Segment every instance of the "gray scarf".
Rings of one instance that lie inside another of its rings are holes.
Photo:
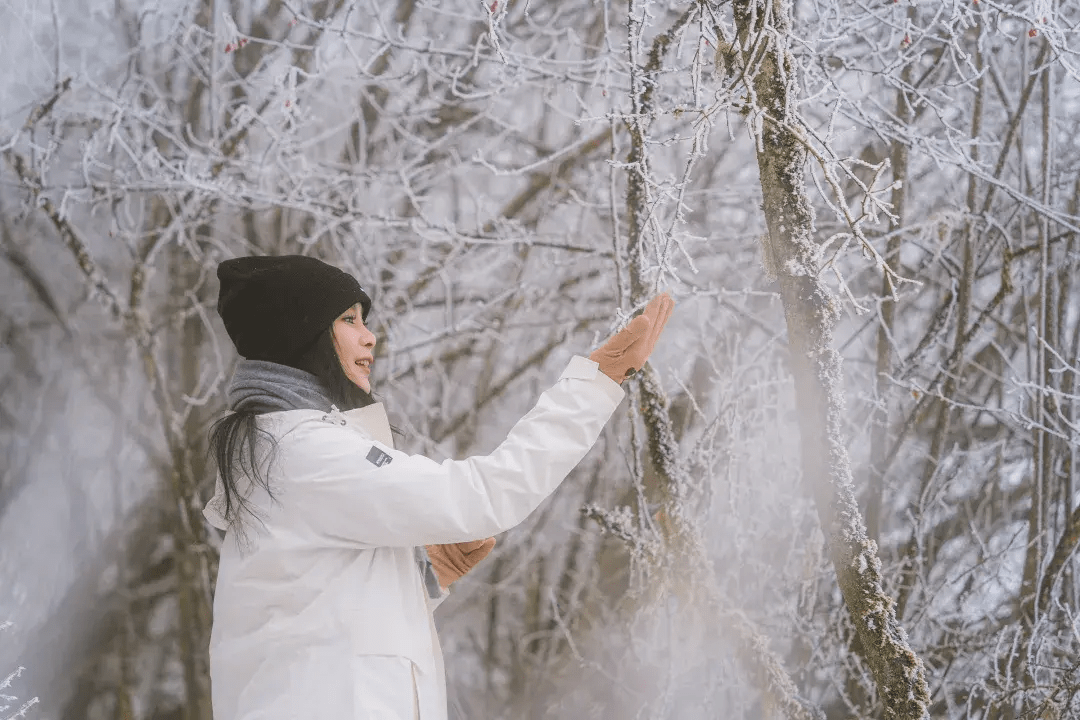
[[[332,402],[326,388],[316,376],[292,367],[272,362],[242,359],[237,365],[232,379],[227,390],[227,397],[230,410],[246,412],[263,413],[300,409],[331,410]],[[429,596],[434,599],[441,595],[438,581],[424,547],[419,546],[414,549],[414,557]]]
[[[332,403],[327,390],[317,377],[307,372],[288,366],[272,362],[244,359],[239,362],[227,390],[227,397],[230,410],[256,413],[258,414],[297,409],[310,409],[330,411]]]

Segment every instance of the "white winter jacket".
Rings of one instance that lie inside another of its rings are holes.
[[[249,522],[249,546],[241,553],[228,530],[221,550],[210,651],[214,720],[446,720],[447,712],[442,656],[431,612],[441,599],[429,600],[413,554],[416,546],[468,541],[499,534],[519,524],[551,493],[586,454],[624,395],[623,388],[599,371],[596,363],[576,355],[558,380],[490,455],[440,463],[394,450],[385,413],[381,403],[345,413],[297,410],[265,414],[258,421],[278,441],[268,475],[275,499],[248,484],[249,500],[263,522]],[[220,484],[204,511],[211,524],[226,530]]]

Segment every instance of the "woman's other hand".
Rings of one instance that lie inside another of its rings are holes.
[[[441,586],[444,590],[469,571],[489,554],[497,542],[493,536],[484,540],[479,540],[452,544],[430,545],[425,546],[430,561]]]
[[[635,318],[621,331],[608,339],[606,343],[591,354],[588,358],[598,363],[600,370],[614,381],[621,384],[626,378],[641,369],[651,354],[660,335],[674,307],[674,300],[666,293],[662,293],[652,299],[641,315]]]

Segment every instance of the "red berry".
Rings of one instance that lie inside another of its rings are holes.
[[[227,44],[224,49],[225,54],[226,53],[230,53],[233,49],[233,48],[232,44]]]
[[[497,10],[498,6],[498,0],[493,0],[493,1],[490,6],[490,12],[494,13]]]
[[[1031,28],[1028,33],[1029,37],[1036,37],[1038,33],[1038,32],[1035,28]]]
[[[285,102],[285,106],[288,107],[292,106],[291,105],[291,100],[286,100]]]

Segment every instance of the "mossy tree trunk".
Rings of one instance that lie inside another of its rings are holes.
[[[803,477],[812,492],[838,582],[858,636],[865,659],[875,678],[887,720],[928,719],[929,694],[921,661],[912,650],[896,618],[892,600],[883,590],[876,544],[869,537],[855,498],[850,463],[843,438],[844,399],[841,355],[833,346],[833,327],[839,312],[833,292],[819,277],[820,247],[814,237],[814,216],[805,184],[807,153],[795,104],[797,97],[797,66],[787,44],[792,32],[792,7],[790,1],[737,0],[734,4],[741,67],[752,71],[747,80],[758,144],[757,157],[768,231],[767,246],[776,270],[787,326],[800,426]]]

